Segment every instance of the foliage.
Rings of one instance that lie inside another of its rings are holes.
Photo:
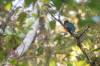
[[[7,19],[8,14],[14,6],[12,3],[15,2],[12,0],[0,0],[0,31],[1,33],[1,30],[5,24],[6,23],[5,21],[7,20],[7,25],[5,26],[10,28],[5,28],[4,27],[5,31],[3,35],[0,34],[0,64],[4,61],[12,49],[13,50],[14,50],[19,46],[26,34],[31,28],[30,26],[34,23],[34,19],[36,18],[40,18],[42,14],[42,17],[43,15],[45,19],[44,23],[42,23],[42,26],[39,31],[40,33],[36,32],[38,33],[37,36],[36,40],[32,45],[28,51],[21,57],[17,59],[13,59],[10,63],[14,66],[29,66],[33,65],[40,66],[57,66],[57,64],[60,64],[62,66],[89,66],[88,60],[86,60],[86,58],[82,52],[77,45],[73,37],[68,35],[68,32],[66,36],[62,36],[61,34],[62,28],[61,28],[62,26],[58,24],[58,20],[57,22],[52,15],[56,15],[62,17],[66,18],[72,21],[74,22],[72,23],[76,26],[76,30],[78,30],[78,33],[82,32],[85,27],[83,26],[89,25],[90,27],[86,34],[82,43],[82,45],[86,52],[89,56],[92,61],[96,63],[96,66],[100,66],[100,31],[99,26],[100,28],[100,22],[96,23],[93,21],[92,17],[97,15],[100,16],[100,3],[99,5],[100,0],[90,0],[85,3],[76,4],[75,0],[38,0],[24,0],[23,4],[15,9],[14,8],[14,13],[8,20]],[[34,9],[37,13],[38,11],[38,14],[34,12]],[[58,15],[56,14],[60,13],[60,15]],[[39,21],[43,22],[41,20]],[[50,12],[47,11],[49,10]],[[72,13],[75,12],[74,14]],[[51,16],[49,15],[52,14]],[[59,17],[57,18],[60,19]],[[22,0],[18,0],[20,1]],[[62,21],[63,23],[63,20]]]

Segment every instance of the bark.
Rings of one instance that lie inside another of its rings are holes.
[[[29,31],[21,44],[15,51],[15,53],[19,56],[23,55],[23,53],[25,53],[31,44],[33,40],[34,41],[35,40],[37,31],[39,27],[39,23],[37,19],[35,23],[35,24],[32,25],[32,30]]]
[[[10,66],[9,61],[13,58],[17,57],[17,58],[23,55],[28,49],[31,45],[33,41],[34,41],[36,37],[37,31],[39,28],[39,19],[37,19],[35,23],[31,26],[33,28],[30,30],[29,31],[26,35],[26,36],[20,45],[13,51],[11,51],[11,52],[8,56],[6,60],[3,65],[4,66]]]

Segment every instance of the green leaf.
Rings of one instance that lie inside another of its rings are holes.
[[[94,24],[93,20],[89,17],[88,16],[85,20],[81,20],[78,25],[79,25],[79,27],[85,26],[88,25],[93,25]]]
[[[56,22],[55,21],[51,21],[50,23],[49,21],[49,25],[51,29],[55,29],[56,25]]]
[[[62,4],[62,0],[51,0],[56,8],[59,9],[60,8]]]
[[[13,0],[0,0],[0,4],[12,3]]]
[[[48,3],[50,1],[48,0],[40,0],[44,3]]]
[[[88,64],[84,61],[79,61],[77,62],[73,62],[75,66],[89,66],[89,64]]]
[[[91,1],[87,4],[90,8],[98,11],[99,10],[100,12],[100,0],[89,0]]]
[[[10,10],[12,5],[10,1],[8,4],[7,2],[4,6],[4,9],[8,11]]]
[[[4,57],[5,59],[5,54],[6,54],[3,50],[1,51],[0,49],[0,62],[3,61]]]
[[[18,18],[18,21],[23,22],[25,19],[27,15],[25,12],[24,12],[20,13],[20,14]]]
[[[49,66],[56,66],[56,62],[55,59],[51,59],[49,63]]]
[[[67,63],[67,66],[73,66],[73,64],[71,63]]]
[[[74,0],[66,0],[65,4],[69,7],[67,8],[72,8],[73,9],[77,7],[78,7],[76,3],[75,4]]]
[[[3,0],[0,0],[0,4],[4,3],[3,2]]]
[[[8,2],[12,2],[14,0],[2,0]]]
[[[24,4],[26,7],[30,5],[34,0],[25,0],[24,3]]]
[[[17,64],[17,60],[13,59],[14,60],[10,61],[11,64],[16,65]]]

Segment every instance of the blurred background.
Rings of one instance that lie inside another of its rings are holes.
[[[100,66],[100,0],[0,0],[0,65],[2,64],[7,57],[10,52],[11,51],[16,49],[21,43],[30,29],[31,29],[32,23],[33,25],[36,19],[37,18],[41,19],[39,20],[42,26],[40,26],[40,28],[37,33],[38,33],[35,40],[27,51],[22,56],[18,58],[14,58],[14,59],[10,61],[11,65],[12,66],[90,66],[87,59],[86,58],[80,49],[77,45],[77,44],[73,37],[68,34],[64,36],[61,34],[66,31],[62,25],[56,20],[53,18],[55,17],[60,20],[64,23],[64,20],[68,20],[74,25],[76,29],[75,31],[78,33],[82,32],[86,27],[86,26],[90,26],[88,30],[85,34],[82,39],[82,46],[86,52],[92,62],[94,62],[95,65],[92,66]]]

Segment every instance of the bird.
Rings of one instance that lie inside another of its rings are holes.
[[[70,22],[67,20],[65,20],[64,23],[64,28],[71,34],[75,34],[75,28],[74,24]]]

